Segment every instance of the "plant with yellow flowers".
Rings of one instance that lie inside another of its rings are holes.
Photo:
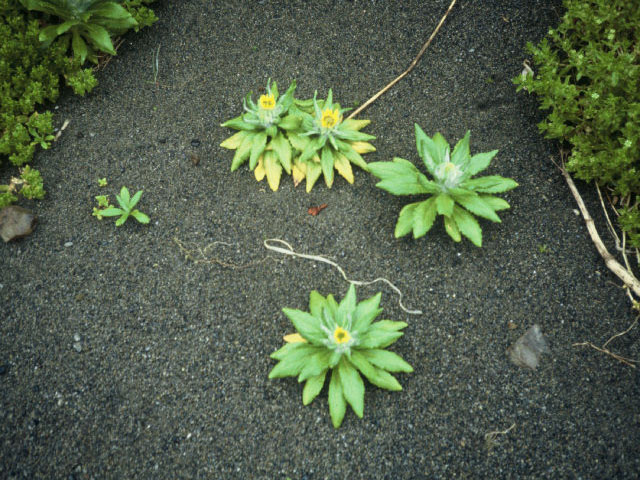
[[[333,104],[332,90],[330,88],[326,101],[317,101],[317,91],[312,101],[313,110],[310,112],[300,109],[303,120],[299,131],[294,131],[289,134],[290,143],[301,153],[293,162],[293,178],[296,185],[306,178],[306,191],[309,192],[322,173],[326,184],[330,189],[334,180],[334,169],[350,183],[354,183],[354,178],[351,163],[367,171],[367,164],[362,158],[361,154],[375,151],[375,147],[368,142],[376,137],[359,131],[371,122],[366,120],[343,119],[343,114],[349,109],[341,109],[339,104]]]
[[[272,190],[278,190],[283,170],[292,175],[296,186],[306,178],[306,191],[309,192],[322,173],[328,187],[332,187],[335,169],[350,183],[354,182],[352,163],[367,171],[367,164],[362,158],[362,154],[375,151],[375,147],[368,142],[376,137],[359,131],[371,122],[364,120],[343,119],[343,115],[348,109],[341,109],[339,104],[333,104],[331,89],[326,100],[318,100],[316,93],[312,99],[304,100],[294,99],[295,80],[285,94],[278,98],[277,83],[268,81],[266,93],[259,97],[257,104],[253,102],[251,91],[244,100],[245,113],[221,125],[240,131],[224,141],[220,146],[236,151],[230,168],[233,172],[249,159],[249,167],[259,182],[266,177]]]
[[[404,334],[399,331],[408,325],[403,322],[385,320],[372,322],[383,311],[379,307],[380,293],[357,304],[355,288],[352,284],[343,300],[338,304],[332,295],[324,297],[316,291],[311,292],[309,305],[310,313],[284,307],[283,312],[292,322],[299,333],[285,336],[286,344],[270,356],[280,362],[270,371],[269,378],[297,376],[299,382],[306,382],[303,391],[303,405],[309,404],[321,392],[328,370],[332,371],[329,383],[328,400],[331,419],[335,429],[341,425],[348,403],[359,418],[363,417],[365,387],[360,372],[371,383],[381,388],[394,391],[402,390],[401,384],[388,372],[413,372],[412,367],[398,355],[384,349]]]
[[[257,181],[261,180],[266,176],[268,183],[273,190],[278,190],[283,168],[290,175],[292,167],[291,163],[293,150],[286,136],[287,132],[298,128],[302,121],[301,117],[288,113],[294,101],[293,94],[297,85],[294,80],[283,96],[279,96],[276,82],[268,81],[265,94],[260,96],[257,104],[252,101],[252,91],[245,98],[243,104],[245,113],[222,124],[223,127],[229,127],[240,131],[224,141],[220,146],[236,151],[232,161],[231,172],[235,170],[248,160],[250,169],[254,171]]]

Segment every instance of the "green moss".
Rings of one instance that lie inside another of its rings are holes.
[[[631,208],[624,209],[619,220],[621,228],[629,234],[633,245],[640,248],[640,217],[637,213],[637,206],[640,199],[640,49],[640,11],[636,2],[625,0],[564,0],[566,11],[557,29],[551,29],[546,37],[537,45],[528,44],[528,49],[533,55],[535,76],[518,77],[514,83],[539,96],[542,109],[549,110],[547,117],[539,125],[540,130],[549,138],[559,139],[571,145],[571,154],[565,167],[578,178],[608,186],[617,194],[629,198]]]
[[[17,0],[0,0],[0,166],[8,160],[12,165],[21,166],[31,161],[38,147],[47,149],[53,139],[53,116],[45,109],[57,101],[60,91],[61,79],[79,95],[85,95],[97,85],[97,81],[91,69],[83,69],[79,59],[69,56],[69,38],[64,36],[56,39],[46,46],[39,39],[42,15],[37,12],[27,12]],[[137,29],[150,25],[157,19],[151,10],[144,6],[154,0],[131,0],[122,4],[139,23]],[[33,181],[38,175],[38,182],[27,182],[31,187],[23,187],[23,195],[32,198],[41,198],[42,182],[36,170],[28,170]],[[9,189],[10,185],[0,185],[0,206],[9,204],[17,200],[15,193]]]

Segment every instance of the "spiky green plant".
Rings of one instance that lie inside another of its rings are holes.
[[[286,336],[287,343],[270,356],[280,362],[270,371],[269,378],[298,376],[298,382],[306,382],[303,391],[303,405],[309,404],[321,392],[328,371],[332,370],[328,393],[328,401],[333,427],[339,428],[346,412],[346,404],[350,405],[358,417],[363,418],[365,386],[360,373],[371,383],[381,388],[394,391],[402,390],[401,384],[388,372],[413,372],[412,367],[398,355],[384,349],[404,334],[399,331],[408,325],[403,322],[384,320],[372,322],[383,311],[379,307],[381,293],[357,304],[355,286],[351,286],[339,305],[331,294],[324,297],[316,291],[311,291],[309,305],[310,313],[284,307],[283,312],[292,322],[298,333]]]
[[[431,138],[415,123],[417,150],[428,172],[434,180],[430,180],[409,161],[399,158],[394,158],[393,162],[375,162],[368,165],[371,173],[382,180],[376,186],[396,195],[406,195],[427,194],[432,195],[426,200],[409,204],[401,210],[395,229],[395,238],[401,237],[413,231],[414,239],[424,236],[433,226],[436,215],[443,215],[445,230],[455,242],[460,242],[462,234],[478,247],[482,246],[482,231],[473,214],[498,223],[502,222],[496,212],[510,207],[507,201],[490,194],[505,192],[519,186],[514,180],[496,175],[482,177],[475,179],[471,177],[487,168],[498,150],[470,155],[469,143],[470,131],[456,145],[451,153],[449,145],[442,135],[437,133]]]
[[[232,161],[231,172],[235,170],[248,160],[250,169],[254,171],[257,180],[260,181],[266,176],[271,189],[275,191],[278,189],[283,168],[289,174],[291,174],[292,149],[286,135],[288,131],[298,128],[302,120],[299,116],[287,114],[294,101],[293,94],[296,87],[295,79],[283,95],[279,96],[276,82],[271,83],[269,79],[266,89],[266,93],[260,96],[257,104],[252,101],[252,92],[248,93],[243,103],[245,113],[225,122],[221,126],[235,129],[240,131],[221,143],[222,147],[236,151]]]
[[[351,162],[366,171],[368,166],[362,158],[361,154],[375,151],[375,147],[367,141],[377,137],[359,131],[371,122],[366,120],[343,119],[343,114],[350,109],[341,109],[338,103],[334,104],[332,92],[330,88],[326,101],[317,101],[317,92],[315,92],[312,103],[313,109],[310,113],[301,109],[303,121],[299,132],[293,132],[289,137],[292,145],[302,153],[294,160],[293,171],[294,182],[296,185],[306,178],[306,189],[308,193],[322,173],[327,186],[331,187],[334,180],[334,168],[350,183],[355,182],[351,166]]]

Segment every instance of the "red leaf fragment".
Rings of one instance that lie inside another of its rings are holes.
[[[317,216],[323,209],[327,208],[328,205],[325,203],[322,204],[318,206],[316,206],[311,207],[308,209],[308,213],[313,216]]]

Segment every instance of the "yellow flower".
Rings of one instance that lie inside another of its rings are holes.
[[[267,110],[272,110],[275,108],[276,104],[275,99],[273,94],[268,94],[266,95],[261,95],[259,99],[259,104],[262,109]]]
[[[341,344],[349,342],[351,340],[351,336],[349,332],[346,330],[340,327],[336,327],[333,334],[334,339],[336,343]]]
[[[328,108],[322,111],[321,122],[321,127],[330,129],[336,126],[342,120],[340,113],[338,109],[333,109]]]

